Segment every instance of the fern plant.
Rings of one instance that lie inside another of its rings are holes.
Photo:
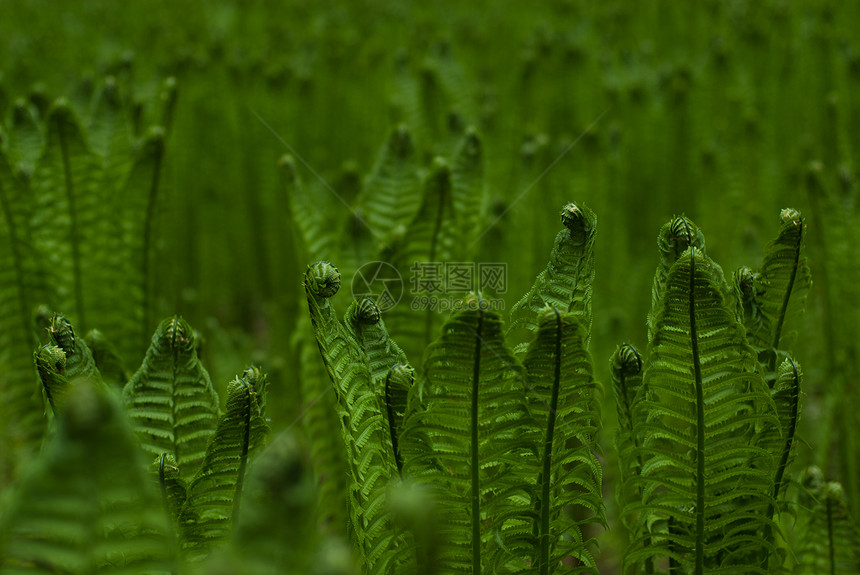
[[[33,393],[34,373],[24,353],[43,337],[32,330],[32,313],[37,304],[64,310],[83,334],[97,324],[120,348],[116,356],[137,361],[151,320],[150,288],[156,211],[165,138],[164,128],[154,127],[145,135],[133,129],[130,104],[111,76],[100,87],[89,118],[83,123],[74,108],[64,98],[42,109],[24,100],[16,101],[0,150],[0,255],[4,275],[0,292],[0,348],[3,364],[9,366],[0,377],[0,390],[5,398],[2,419],[7,424],[3,434],[11,448],[4,452],[21,460],[38,445],[42,435],[37,395]],[[164,84],[163,116],[168,116],[175,101],[175,81]],[[1,465],[4,482],[14,475],[5,456]]]
[[[668,568],[669,572],[764,572],[782,567],[784,556],[775,516],[782,507],[800,411],[800,366],[783,349],[786,321],[800,314],[810,279],[803,252],[804,221],[798,212],[782,210],[782,227],[776,240],[767,247],[761,273],[744,268],[734,274],[735,286],[728,285],[719,266],[704,254],[704,237],[694,222],[678,216],[662,228],[658,241],[661,258],[654,280],[652,310],[648,318],[650,347],[645,361],[629,343],[619,348],[611,361],[619,422],[616,438],[622,481],[619,491],[625,524],[631,531],[631,544],[625,560],[626,571],[651,573],[658,568]],[[784,360],[777,370],[776,361],[780,355]]]
[[[341,324],[330,303],[340,287],[341,275],[329,262],[319,262],[309,267],[305,280],[310,315],[322,358],[334,386],[346,452],[351,464],[350,526],[366,573],[383,573],[429,559],[415,524],[407,534],[393,530],[384,487],[402,479],[425,485],[433,501],[438,532],[431,562],[442,572],[558,572],[569,565],[573,572],[597,572],[590,524],[602,524],[601,471],[596,455],[596,437],[600,424],[600,386],[595,382],[587,349],[593,253],[594,215],[586,209],[569,204],[562,213],[565,227],[556,242],[577,246],[572,256],[556,254],[520,313],[537,326],[522,363],[506,343],[501,315],[485,310],[480,295],[473,296],[444,324],[440,337],[427,348],[417,382],[409,389],[413,372],[400,348],[390,340],[377,306],[365,298],[352,303]],[[404,393],[408,395],[401,425]]]

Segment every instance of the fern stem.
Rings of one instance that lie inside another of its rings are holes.
[[[561,357],[562,325],[561,318],[557,309],[553,308],[556,318],[556,334],[554,364],[554,377],[548,416],[547,430],[544,443],[540,510],[540,531],[539,535],[540,555],[539,565],[540,575],[548,575],[550,559],[550,491],[552,454],[561,374]]]
[[[78,324],[83,332],[86,326],[83,298],[83,291],[80,246],[80,239],[73,181],[66,133],[61,123],[61,127],[58,131],[61,149],[67,198],[70,220],[70,237],[73,265],[73,278],[75,294],[75,301]]]
[[[166,510],[170,511],[170,503],[169,501],[166,487],[164,470],[167,453],[163,452],[160,456],[159,460],[158,473],[159,484],[160,490],[164,504]]]
[[[801,222],[801,230],[795,248],[794,264],[792,267],[787,289],[786,289],[778,318],[773,340],[772,347],[774,351],[778,348],[784,323],[793,289],[801,256],[801,249],[803,241],[803,225]],[[773,371],[776,367],[776,354],[774,353],[770,360],[770,370]]]
[[[177,334],[179,330],[178,322],[179,320],[178,316],[174,316],[172,323],[171,344],[172,360],[172,376],[171,381],[174,383],[171,387],[171,418],[173,455],[178,463],[182,461],[179,451],[179,444],[177,438],[176,424],[177,418],[177,386],[176,384],[179,370],[178,365],[179,354],[177,340]]]
[[[697,488],[696,511],[696,555],[695,574],[704,575],[704,510],[705,488],[705,463],[704,458],[705,444],[704,437],[705,431],[703,387],[697,336],[695,301],[695,248],[690,247],[689,307],[691,347],[693,357],[697,411],[697,468],[696,475]]]
[[[478,410],[480,367],[482,342],[483,314],[479,309],[477,313],[477,325],[475,341],[475,358],[473,369],[470,430],[471,434],[471,459],[470,463],[472,490],[471,496],[472,528],[472,575],[479,575],[481,571],[481,540],[479,472],[478,434]]]

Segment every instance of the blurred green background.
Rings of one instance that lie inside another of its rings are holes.
[[[304,309],[300,279],[307,263],[297,256],[277,161],[284,152],[297,156],[303,181],[352,201],[392,129],[407,124],[426,167],[435,155],[447,155],[463,126],[475,126],[483,140],[489,228],[477,248],[476,261],[508,262],[508,306],[523,294],[546,263],[562,205],[571,200],[588,204],[599,215],[592,351],[600,379],[606,383],[608,355],[624,340],[644,347],[657,229],[674,214],[687,214],[706,232],[709,253],[729,273],[741,265],[758,265],[764,245],[777,233],[779,208],[796,207],[807,216],[814,289],[795,351],[807,374],[801,463],[816,462],[845,484],[855,511],[860,500],[853,405],[858,395],[858,278],[854,218],[860,138],[860,3],[829,1],[582,2],[444,1],[416,3],[377,0],[316,2],[151,0],[146,2],[0,0],[0,117],[7,117],[16,98],[24,97],[43,109],[58,96],[67,97],[85,118],[103,78],[113,76],[122,87],[132,115],[145,125],[155,121],[157,95],[165,77],[177,78],[178,99],[169,133],[156,231],[155,318],[180,313],[204,335],[202,357],[221,388],[250,361],[264,365],[273,379],[270,397],[273,429],[289,426],[299,417],[298,350],[291,340],[311,338],[310,332],[294,335]],[[604,437],[609,493],[614,469],[611,420]],[[610,421],[614,413],[609,398],[604,413]]]

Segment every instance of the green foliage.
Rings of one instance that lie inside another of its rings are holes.
[[[376,573],[393,573],[410,562],[410,550],[404,541],[404,535],[391,529],[385,502],[390,483],[397,472],[387,417],[381,399],[374,388],[367,357],[362,353],[358,343],[336,316],[329,299],[336,294],[340,286],[340,273],[328,262],[319,262],[309,267],[305,275],[305,287],[313,330],[337,398],[336,410],[340,421],[350,479],[348,504],[350,533],[355,545],[361,551],[366,571]]]
[[[202,465],[188,485],[186,498],[179,517],[183,540],[182,545],[188,556],[193,558],[202,555],[211,547],[229,536],[233,518],[239,514],[243,486],[249,459],[262,445],[268,435],[269,429],[265,417],[267,382],[266,375],[257,368],[250,368],[228,385],[226,410],[220,418],[216,429],[209,439]]]
[[[860,568],[860,533],[847,505],[843,488],[838,482],[821,482],[817,485],[813,485],[807,498],[811,505],[804,523],[798,528],[800,545],[795,573],[799,574],[825,574],[836,575],[854,573]]]
[[[683,251],[662,277],[659,267],[655,286],[663,291],[652,320],[652,341],[634,411],[635,431],[639,445],[631,451],[641,468],[633,483],[640,493],[641,501],[629,503],[627,513],[637,515],[634,536],[625,562],[630,566],[644,563],[648,558],[669,557],[671,567],[698,572],[722,568],[737,572],[759,572],[758,558],[769,553],[774,544],[765,535],[771,528],[766,512],[771,500],[776,462],[756,433],[759,428],[777,425],[775,409],[752,348],[748,345],[720,268],[694,245]]]
[[[578,314],[585,331],[587,342],[590,334],[592,320],[591,299],[592,286],[594,279],[594,241],[596,229],[596,216],[588,207],[570,203],[562,208],[561,217],[565,228],[558,234],[546,269],[538,275],[532,288],[511,310],[511,329],[524,328],[534,331],[538,328],[537,313],[547,306]]]
[[[209,437],[217,428],[219,412],[219,400],[208,374],[197,356],[197,341],[190,325],[178,316],[162,321],[152,338],[152,343],[141,366],[124,388],[123,396],[130,420],[145,452],[152,457],[167,453],[173,456],[184,479],[191,479],[203,462]]]
[[[0,532],[0,573],[68,573],[72,574],[111,573],[174,573],[174,549],[169,537],[169,524],[152,483],[148,481],[141,453],[136,448],[135,439],[119,406],[106,390],[85,380],[75,380],[56,433],[48,442],[43,452],[26,471],[3,515]]]

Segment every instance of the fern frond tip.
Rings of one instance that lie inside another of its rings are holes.
[[[327,261],[319,261],[310,265],[305,275],[305,286],[308,291],[315,295],[325,298],[331,298],[338,292],[341,285],[341,278],[340,273],[336,267]]]

